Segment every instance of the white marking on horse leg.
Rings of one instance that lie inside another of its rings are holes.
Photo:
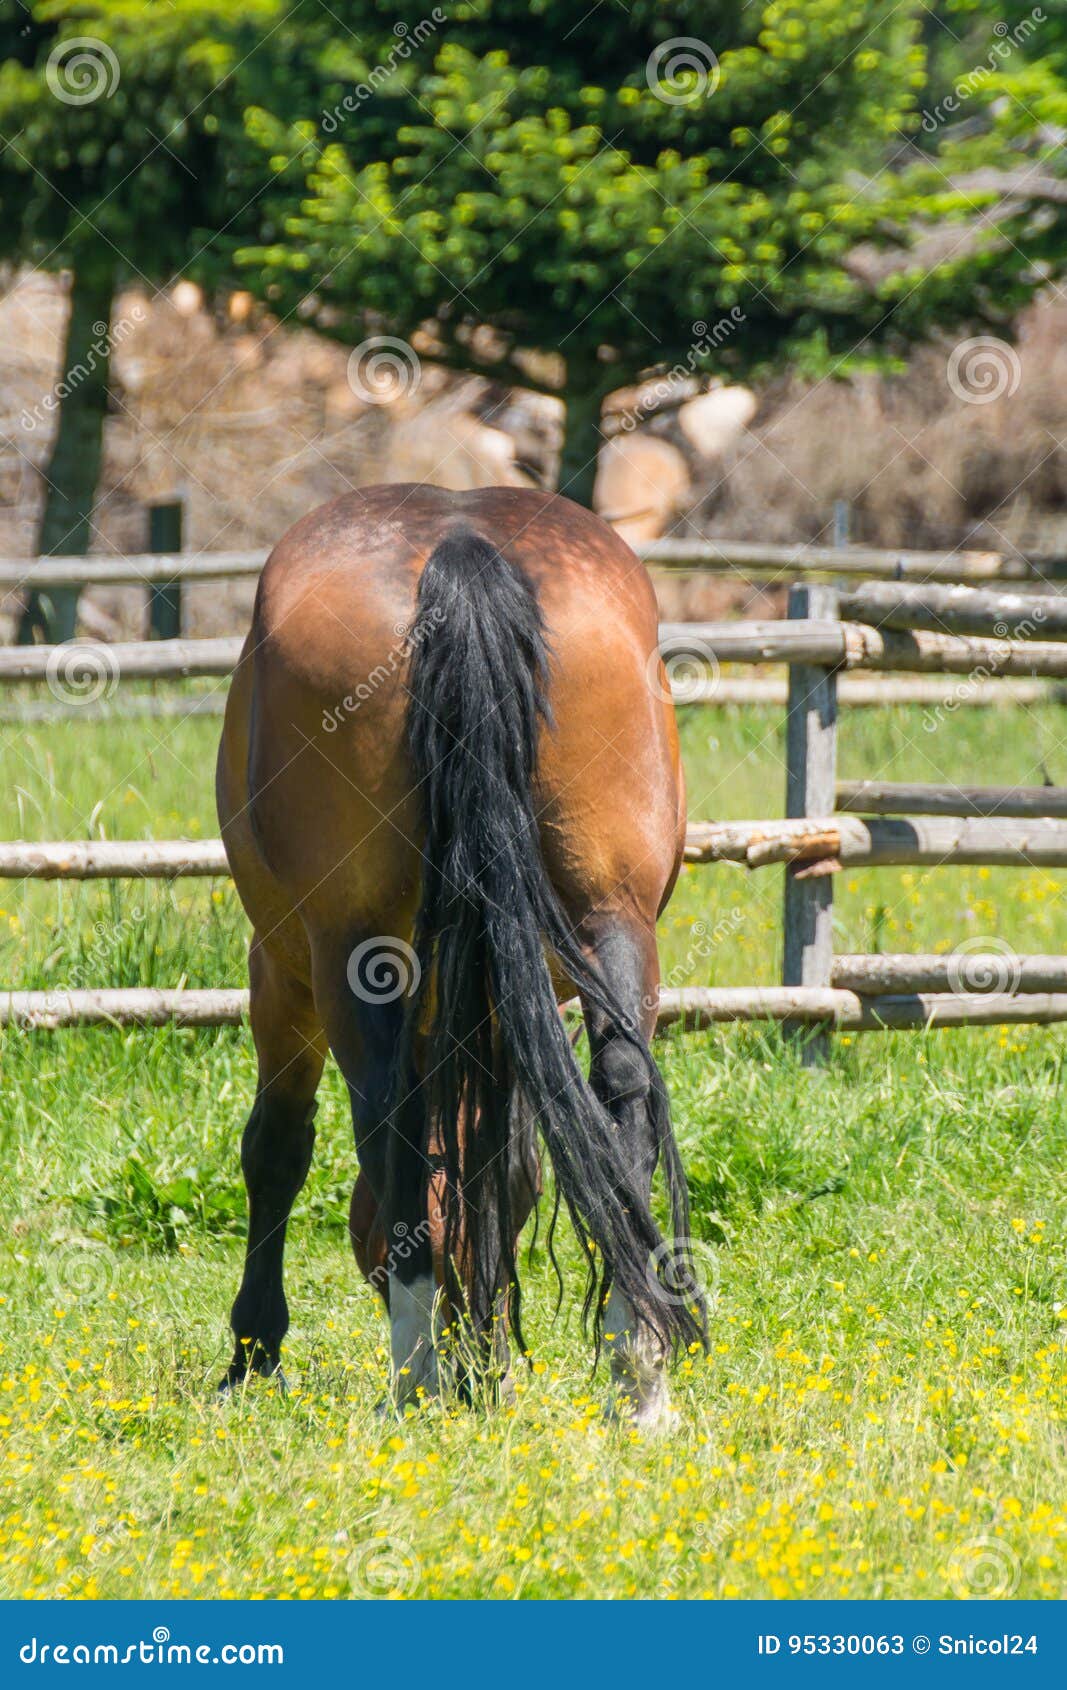
[[[611,1413],[647,1432],[670,1429],[677,1421],[677,1415],[670,1405],[666,1373],[666,1354],[662,1343],[648,1327],[637,1321],[626,1298],[613,1286],[605,1309],[603,1328],[610,1355],[614,1400],[611,1406]]]
[[[414,1400],[420,1387],[426,1396],[437,1395],[439,1380],[436,1340],[438,1293],[432,1275],[420,1275],[408,1284],[403,1283],[395,1273],[391,1273],[389,1286],[392,1370],[395,1394],[400,1403]]]

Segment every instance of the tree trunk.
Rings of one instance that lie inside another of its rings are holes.
[[[599,450],[603,442],[600,426],[602,403],[609,386],[605,385],[602,367],[585,361],[568,360],[563,441],[558,480],[558,492],[582,505],[592,509]]]
[[[84,555],[90,548],[92,516],[99,474],[108,397],[110,350],[110,325],[115,267],[111,250],[87,252],[72,275],[69,312],[62,368],[53,395],[59,406],[58,426],[45,477],[46,493],[38,537],[38,555]],[[38,631],[48,643],[70,639],[75,633],[79,588],[54,588],[29,596],[18,630],[19,643],[32,643]]]

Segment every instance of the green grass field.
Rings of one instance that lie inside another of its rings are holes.
[[[260,1382],[223,1404],[212,1393],[228,1354],[227,1312],[239,1275],[243,1210],[237,1148],[255,1079],[246,1031],[0,1033],[0,1435],[0,1596],[845,1596],[1062,1595],[1067,1584],[1067,1393],[1064,1246],[1067,1151],[1062,1030],[1013,1028],[838,1038],[828,1074],[802,1071],[772,1029],[670,1037],[659,1046],[690,1177],[701,1261],[712,1292],[712,1351],[681,1362],[674,1383],[683,1420],[675,1436],[653,1443],[607,1424],[580,1327],[577,1273],[554,1319],[554,1281],[539,1245],[524,1272],[534,1357],[513,1409],[491,1413],[431,1409],[402,1423],[375,1414],[387,1382],[384,1320],[350,1259],[343,1223],[354,1170],[349,1120],[335,1071],[324,1082],[316,1161],[289,1230],[289,1397]],[[7,838],[212,836],[215,721],[0,726],[0,827]],[[176,886],[0,884],[0,981],[22,986],[243,983],[245,921],[229,886],[187,881]],[[838,949],[947,950],[982,938],[1025,951],[1067,951],[1063,877],[1033,870],[870,871],[837,877]],[[841,775],[1015,783],[1067,778],[1061,711],[958,711],[936,719],[916,708],[845,713]],[[673,984],[773,984],[780,962],[781,870],[690,869],[662,923],[663,975]],[[694,818],[780,814],[784,782],[780,712],[692,710],[682,723]]]

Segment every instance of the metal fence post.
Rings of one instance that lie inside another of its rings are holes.
[[[152,583],[149,599],[149,637],[163,639],[177,639],[181,637],[182,595],[180,581]],[[176,555],[182,551],[182,528],[183,508],[180,500],[149,505],[149,526],[148,549],[151,553]]]
[[[790,666],[788,693],[786,815],[790,818],[833,815],[835,805],[837,704],[835,671],[802,663]],[[829,987],[831,983],[833,951],[833,875],[798,878],[799,865],[786,865],[784,909],[783,986]],[[837,592],[833,587],[802,584],[789,589],[788,619],[837,620]],[[797,1023],[785,1022],[786,1036],[803,1039],[802,1060],[805,1066],[820,1066],[829,1059],[829,1032],[812,1032]]]

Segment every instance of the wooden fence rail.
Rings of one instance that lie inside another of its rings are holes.
[[[737,862],[754,869],[776,863],[825,866],[826,873],[844,865],[888,866],[989,865],[1067,867],[1067,821],[1041,817],[1018,819],[1010,817],[944,817],[858,816],[829,814],[788,819],[692,824],[687,832],[685,856],[692,863]]]
[[[1067,787],[1048,786],[1004,787],[896,783],[863,780],[837,783],[835,809],[839,812],[866,815],[926,815],[952,817],[980,816],[1067,818]]]
[[[665,658],[687,657],[713,665],[721,663],[807,665],[829,670],[859,669],[966,676],[968,686],[999,676],[1067,678],[1067,642],[967,637],[921,630],[907,632],[811,617],[789,621],[663,623],[659,632]],[[239,661],[244,642],[238,638],[107,643],[82,641],[52,646],[0,647],[0,682],[48,681],[55,692],[75,694],[80,688],[89,700],[113,689],[121,680],[229,676]]]
[[[735,1022],[784,1022],[807,1027],[817,1034],[829,1025],[838,1031],[875,1031],[983,1025],[1046,1024],[1067,1020],[1067,992],[965,994],[955,993],[907,993],[870,996],[839,988],[690,988],[661,991],[657,1020],[658,1033],[674,1025],[690,1031]],[[152,1026],[207,1027],[239,1024],[248,1014],[248,991],[236,988],[185,990],[124,988],[116,989],[0,992],[0,1026],[47,1031],[70,1027],[111,1026]]]
[[[789,664],[786,818],[780,820],[690,824],[685,848],[687,861],[785,865],[785,976],[781,988],[697,988],[661,994],[660,1025],[700,1026],[735,1020],[777,1020],[803,1039],[808,1060],[825,1056],[827,1030],[1067,1021],[1067,958],[1003,956],[994,951],[956,957],[833,957],[831,938],[833,872],[845,864],[1003,864],[1067,866],[1067,793],[1064,789],[902,786],[836,782],[836,732],[840,673],[861,668],[966,676],[945,700],[947,707],[1003,675],[1067,677],[1067,615],[1035,596],[1028,619],[1019,611],[1021,595],[914,587],[866,583],[849,595],[815,584],[792,589],[789,619],[784,622],[663,624],[660,639],[665,656],[689,653],[708,665],[707,687],[714,690],[718,662]],[[130,676],[225,675],[239,659],[241,641],[215,640],[0,650],[0,679],[49,679],[54,692]],[[231,1023],[246,1012],[242,992],[93,991],[0,994],[0,1020],[27,1026]],[[0,874],[28,878],[174,877],[227,873],[220,841],[146,841],[0,845]],[[871,620],[839,619],[842,603]],[[913,815],[891,813],[897,804],[912,804]],[[866,797],[872,814],[856,815]],[[940,625],[912,627],[908,618]]]
[[[690,538],[662,538],[634,548],[647,564],[664,568],[795,576],[816,575],[863,575],[897,580],[958,581],[1054,578],[1058,561],[1015,558],[993,551],[925,551],[857,546],[836,547]],[[0,557],[0,594],[28,589],[106,585],[133,585],[257,577],[269,553],[260,549],[243,551],[146,553],[106,556]]]
[[[822,818],[805,815],[791,819],[689,824],[684,859],[691,864],[738,863],[753,869],[779,863],[803,865],[932,866],[952,864],[1067,867],[1067,821],[1042,816],[1016,820],[1009,816],[939,816],[928,820],[894,816],[861,818],[833,813]],[[22,880],[163,879],[228,876],[229,868],[221,839],[146,841],[0,842],[0,879]]]

